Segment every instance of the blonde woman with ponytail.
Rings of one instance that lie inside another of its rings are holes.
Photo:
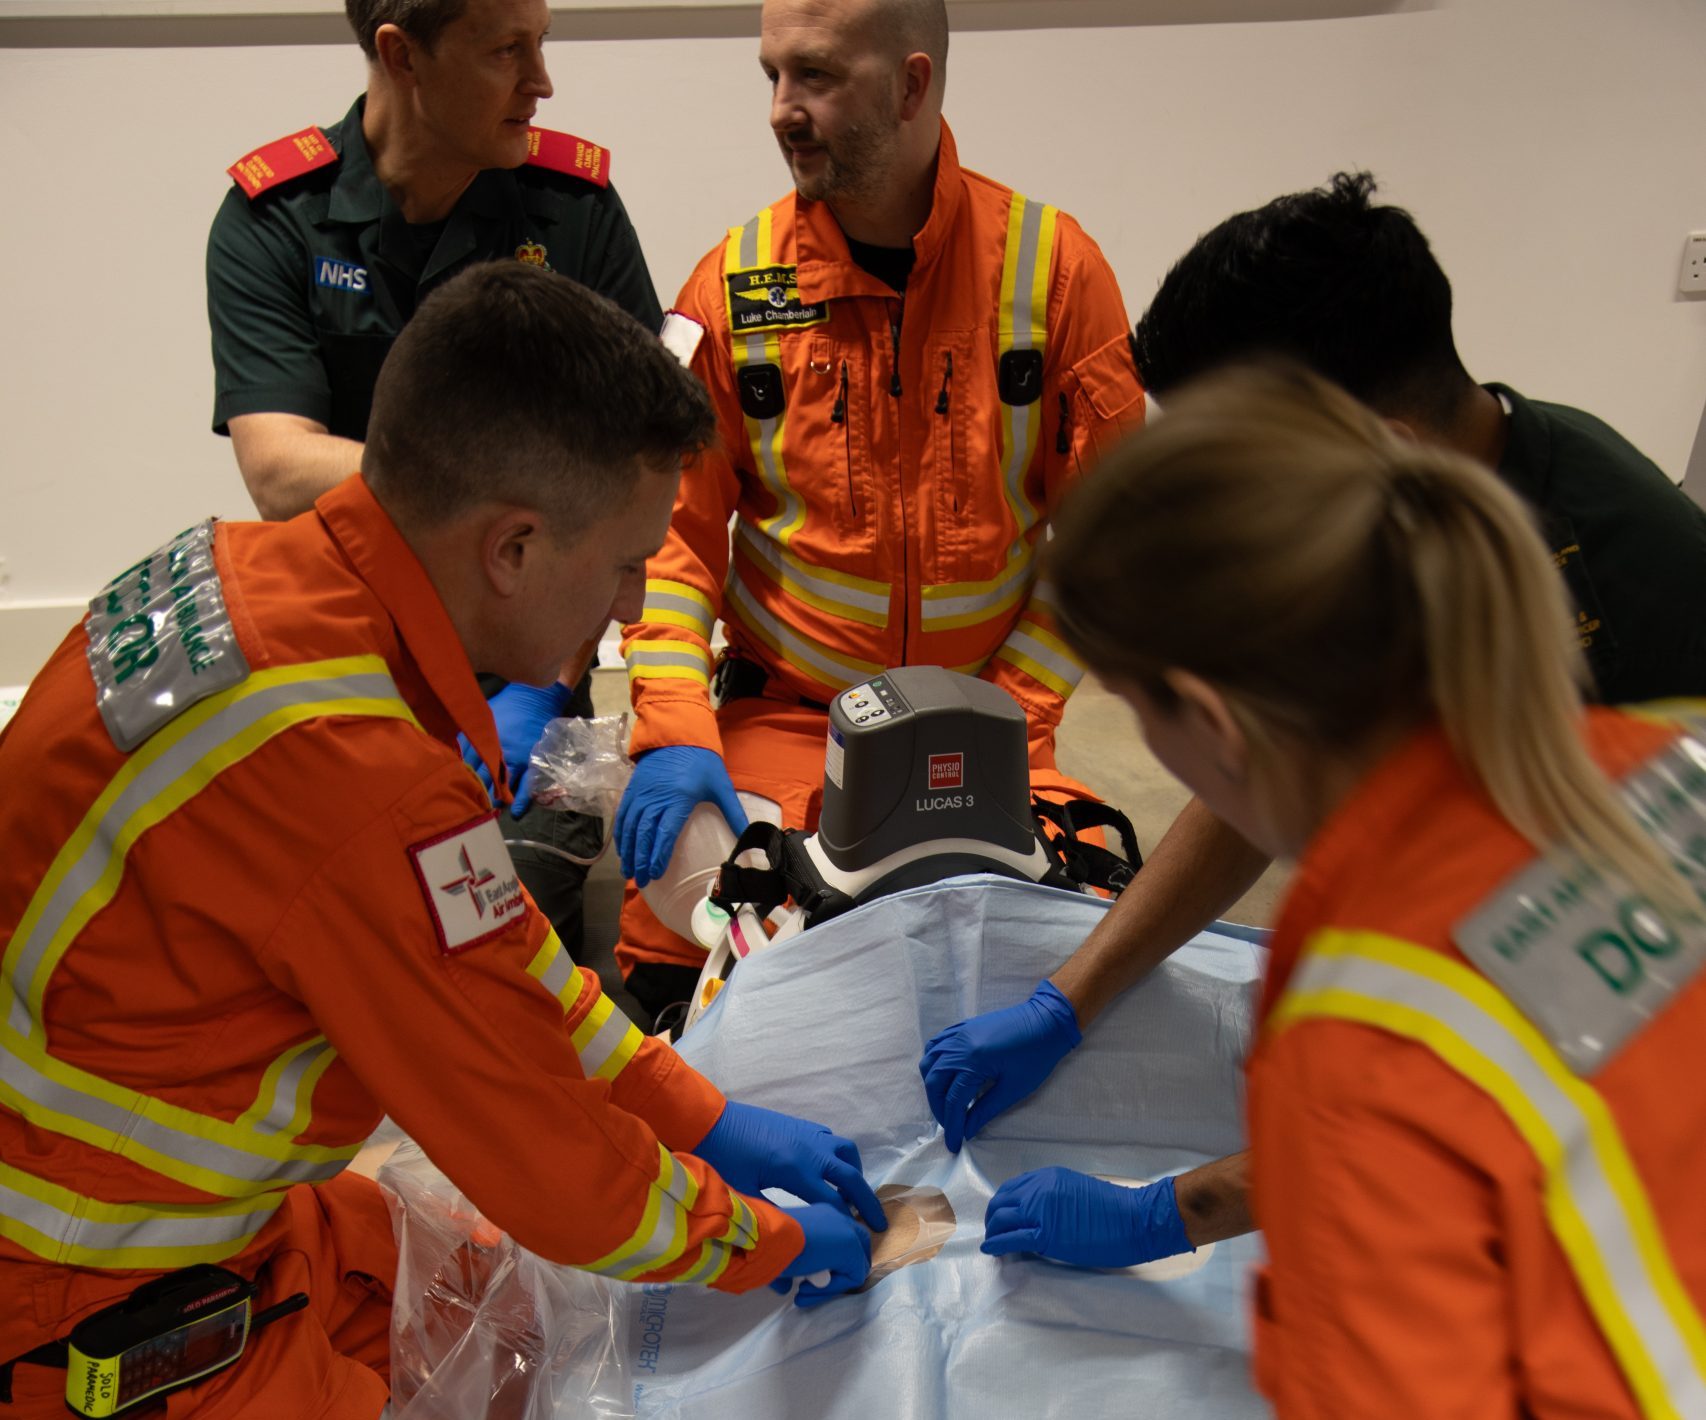
[[[1400,439],[1347,395],[1298,370],[1251,368],[1201,382],[1092,478],[1061,517],[1050,557],[1065,637],[1135,709],[1151,749],[1217,815],[1260,849],[1298,864],[1277,928],[1249,1081],[1253,1207],[1271,1258],[1256,1287],[1257,1379],[1283,1418],[1706,1417],[1706,843],[1706,751],[1683,717],[1584,709],[1564,589],[1520,502],[1477,464]],[[1055,1246],[1082,1221],[1046,1203],[1022,1225]]]

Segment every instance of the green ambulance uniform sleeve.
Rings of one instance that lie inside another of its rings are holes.
[[[292,233],[284,212],[265,196],[253,204],[234,185],[227,193],[210,230],[207,258],[207,283],[216,394],[212,429],[221,436],[228,433],[228,420],[239,415],[268,412],[295,414],[329,425],[331,414],[330,387],[308,304],[309,255]]]
[[[613,187],[601,193],[595,215],[589,226],[587,246],[582,265],[583,283],[611,300],[653,332],[661,329],[663,315],[638,237],[621,200]]]

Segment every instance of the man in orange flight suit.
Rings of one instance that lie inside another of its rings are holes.
[[[617,820],[624,868],[641,886],[667,867],[680,826],[697,801],[716,802],[738,830],[745,822],[735,789],[757,795],[785,827],[816,826],[828,700],[891,665],[938,664],[982,675],[1012,693],[1029,716],[1034,788],[1089,798],[1054,769],[1053,732],[1082,668],[1057,635],[1032,562],[1058,498],[1111,439],[1142,420],[1143,399],[1127,344],[1123,302],[1105,258],[1070,217],[963,168],[941,112],[947,42],[945,8],[915,0],[861,0],[823,17],[821,6],[774,0],[764,6],[760,58],[774,89],[771,120],[797,189],[738,229],[703,258],[665,322],[664,338],[705,382],[716,408],[721,446],[685,474],[666,547],[650,562],[644,613],[625,629],[638,766]],[[686,996],[704,953],[667,930],[630,889],[617,953],[634,995],[653,1009]],[[722,709],[712,711],[712,628],[723,618],[730,648],[715,677]]]
[[[538,679],[638,594],[645,560],[662,540],[681,459],[711,428],[701,390],[638,324],[575,284],[509,262],[477,268],[445,284],[399,338],[379,383],[363,470],[288,524],[198,524],[115,579],[41,672],[0,742],[0,1361],[32,1351],[160,1273],[213,1261],[261,1282],[257,1307],[306,1291],[311,1307],[260,1332],[242,1360],[179,1397],[198,1415],[376,1416],[385,1403],[392,1231],[375,1185],[340,1172],[388,1112],[491,1220],[541,1256],[626,1279],[706,1283],[730,1292],[828,1268],[834,1291],[865,1275],[870,1243],[827,1202],[788,1212],[747,1194],[775,1183],[804,1198],[852,1198],[877,1215],[851,1145],[819,1127],[731,1104],[659,1041],[645,1039],[568,957],[517,881],[485,792],[455,748],[462,731],[503,783],[496,734],[472,668]],[[30,1364],[15,1367],[13,1415],[62,1414],[65,1373]]]
[[[1253,1204],[1271,1258],[1255,1296],[1257,1381],[1286,1420],[1379,1415],[1444,1418],[1706,1416],[1706,1193],[1706,1111],[1697,1085],[1706,1062],[1706,944],[1682,941],[1636,901],[1600,921],[1578,858],[1542,859],[1494,810],[1433,729],[1399,749],[1365,779],[1310,842],[1275,932],[1260,1034],[1249,1066]],[[1675,726],[1594,710],[1588,744],[1611,778],[1635,774],[1651,826],[1691,856],[1706,885],[1706,720],[1680,748]]]

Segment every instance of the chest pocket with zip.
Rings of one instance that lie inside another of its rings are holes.
[[[819,335],[812,337],[805,352],[805,365],[792,384],[800,399],[811,401],[811,426],[825,429],[821,465],[833,475],[822,479],[819,491],[837,538],[846,548],[870,552],[878,522],[870,454],[872,373],[868,351],[860,342]]]

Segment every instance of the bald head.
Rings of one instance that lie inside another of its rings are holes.
[[[945,0],[866,0],[867,10],[865,23],[876,42],[897,59],[920,51],[931,59],[938,100],[945,84],[949,29]]]

